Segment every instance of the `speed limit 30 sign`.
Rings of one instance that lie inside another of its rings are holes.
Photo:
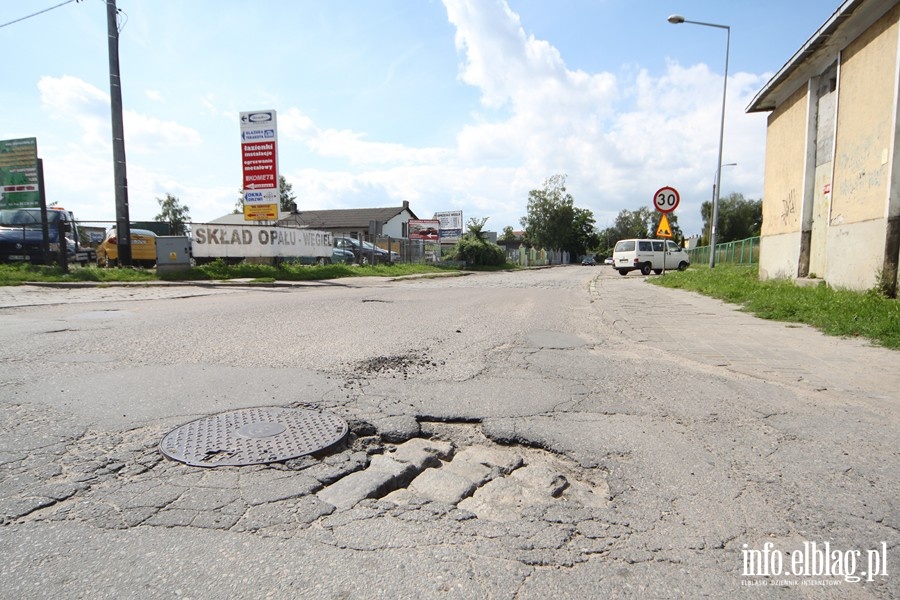
[[[671,187],[667,186],[658,190],[654,195],[654,199],[653,200],[656,210],[662,213],[671,213],[676,209],[680,201],[680,196],[677,190]]]

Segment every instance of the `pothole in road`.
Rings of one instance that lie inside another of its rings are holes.
[[[607,506],[610,494],[605,473],[580,467],[577,463],[543,449],[520,446],[507,446],[494,443],[484,435],[479,423],[422,422],[422,433],[429,437],[416,437],[397,444],[380,444],[376,436],[351,434],[349,456],[364,448],[369,460],[361,461],[356,453],[356,469],[328,484],[315,494],[319,499],[340,509],[349,509],[365,499],[379,499],[398,505],[419,505],[430,502],[454,506],[480,519],[505,522],[519,520],[531,507],[561,505],[568,507],[601,508]],[[294,465],[302,469],[311,465]],[[373,433],[365,428],[360,433]]]
[[[171,431],[158,445],[163,455],[191,466],[210,467],[244,466],[274,463],[275,468],[305,472],[320,483],[309,490],[320,500],[339,509],[349,509],[365,499],[381,499],[399,505],[419,505],[429,502],[451,505],[484,520],[507,521],[519,520],[530,507],[558,504],[596,509],[606,506],[610,495],[604,472],[586,469],[543,448],[497,444],[484,435],[480,423],[419,420],[419,429],[423,437],[413,437],[397,443],[387,443],[372,424],[356,421],[350,433],[348,423],[333,413],[296,408],[263,407],[237,410],[199,419]]]
[[[352,367],[353,372],[364,375],[375,375],[382,374],[407,376],[412,373],[416,373],[442,365],[443,361],[435,361],[425,352],[409,353],[376,357],[355,363]]]
[[[604,470],[586,468],[548,450],[519,443],[496,443],[485,435],[479,422],[434,422],[419,419],[419,435],[388,442],[374,425],[364,421],[349,421],[349,433],[334,445],[305,455],[264,464],[197,469],[163,459],[156,444],[148,445],[143,433],[161,434],[159,428],[136,430],[126,435],[87,435],[63,452],[62,467],[16,490],[14,497],[0,498],[0,523],[28,520],[85,520],[116,529],[140,524],[223,528],[259,518],[258,528],[284,522],[309,524],[325,515],[374,506],[424,514],[447,515],[461,521],[475,518],[487,521],[514,522],[544,514],[608,508],[610,494]],[[285,433],[279,425],[288,418],[269,409],[230,424],[236,435],[252,441],[273,441]],[[201,458],[209,462],[234,459],[226,445],[209,445]],[[27,473],[25,464],[6,467],[14,472]],[[201,435],[199,428],[190,435]]]

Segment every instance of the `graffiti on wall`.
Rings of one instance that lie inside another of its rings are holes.
[[[781,218],[783,225],[787,226],[789,222],[793,219],[796,212],[796,191],[793,187],[786,197],[782,198],[782,211]]]

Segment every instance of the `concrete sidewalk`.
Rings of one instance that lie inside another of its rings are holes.
[[[764,320],[742,311],[738,305],[730,304],[692,292],[650,285],[644,277],[601,277],[593,279],[591,293],[604,321],[625,337],[639,345],[677,354],[685,359],[770,381],[803,386],[816,391],[851,392],[874,398],[895,400],[900,392],[900,352],[875,346],[863,339],[828,336],[807,325]]]

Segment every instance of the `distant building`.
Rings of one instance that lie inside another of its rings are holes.
[[[495,243],[503,247],[508,252],[514,250],[516,250],[525,245],[524,238],[525,231],[513,231],[514,239],[510,240],[505,240],[501,238],[496,240]]]
[[[300,211],[279,216],[279,225],[296,226],[330,232],[337,235],[355,236],[360,235],[373,235],[375,231],[370,231],[370,226],[374,223],[380,226],[382,235],[397,238],[406,238],[408,234],[408,221],[419,219],[409,207],[408,201],[404,201],[400,207],[320,210]]]
[[[768,112],[760,267],[760,278],[791,277],[824,279],[833,286],[860,290],[872,288],[881,280],[896,293],[900,244],[900,80],[900,0],[847,0],[770,80],[749,105],[746,112]]]
[[[208,223],[224,225],[271,225],[272,221],[262,221],[246,220],[243,212],[239,212],[225,215],[216,219],[212,220]],[[286,217],[292,213],[284,211],[279,211],[279,219]]]
[[[684,239],[683,247],[688,250],[694,249],[699,246],[700,240],[700,236],[695,234],[691,236]]]
[[[281,226],[300,227],[330,232],[336,235],[345,235],[353,237],[371,235],[370,227],[374,222],[381,230],[381,235],[404,239],[408,234],[408,220],[418,218],[409,207],[408,201],[404,201],[401,207],[315,210],[291,212],[279,211],[277,223]],[[242,213],[225,215],[211,223],[237,225],[256,225],[271,224],[271,222],[247,221]]]

